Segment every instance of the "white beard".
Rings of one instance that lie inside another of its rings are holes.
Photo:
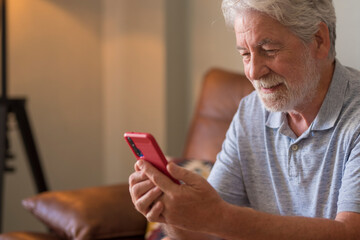
[[[292,112],[295,108],[305,104],[311,102],[315,96],[316,92],[320,79],[320,73],[318,70],[316,62],[310,55],[308,49],[304,54],[303,60],[305,63],[301,70],[305,73],[304,77],[296,82],[297,84],[292,83],[291,85],[282,77],[276,74],[271,74],[258,80],[253,81],[253,84],[264,106],[268,111],[275,112]],[[261,88],[268,88],[273,87],[280,84],[284,84],[276,92],[272,93],[265,93],[261,91]]]

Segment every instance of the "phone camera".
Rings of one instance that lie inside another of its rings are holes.
[[[130,144],[130,145],[134,151],[137,156],[139,157],[143,157],[143,153],[139,150],[141,149],[138,149],[133,141],[130,137],[127,137],[127,139]]]

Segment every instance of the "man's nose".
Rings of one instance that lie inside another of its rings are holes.
[[[260,56],[252,55],[251,60],[248,67],[249,67],[248,73],[250,80],[258,80],[262,77],[268,74],[270,71],[267,65],[266,64],[264,57]]]

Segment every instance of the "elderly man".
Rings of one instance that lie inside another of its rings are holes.
[[[130,190],[135,207],[151,221],[163,222],[170,239],[292,239],[327,239],[360,239],[360,72],[342,66],[335,58],[335,11],[331,0],[223,0],[223,10],[226,20],[235,30],[237,48],[243,59],[245,74],[257,90],[243,99],[229,129],[224,143],[208,181],[174,164],[168,164],[168,170],[173,177],[182,180],[182,185],[175,184],[146,162],[140,161],[136,164],[136,171],[130,177]]]

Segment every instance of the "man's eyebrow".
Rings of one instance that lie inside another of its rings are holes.
[[[262,40],[256,45],[260,46],[267,45],[265,44],[270,44],[281,45],[280,42],[272,40],[272,39],[267,38]]]
[[[275,41],[269,38],[265,38],[267,39],[264,39],[258,42],[257,45],[258,46],[260,47],[267,44],[281,45],[281,43],[277,41]],[[236,46],[236,49],[239,50],[247,50],[247,48],[240,46]]]
[[[267,38],[265,39],[264,39],[257,43],[259,44],[256,45],[260,46],[270,43],[274,42],[270,39],[268,38]]]
[[[245,47],[237,46],[236,45],[236,49],[239,50],[246,50],[246,48]]]

